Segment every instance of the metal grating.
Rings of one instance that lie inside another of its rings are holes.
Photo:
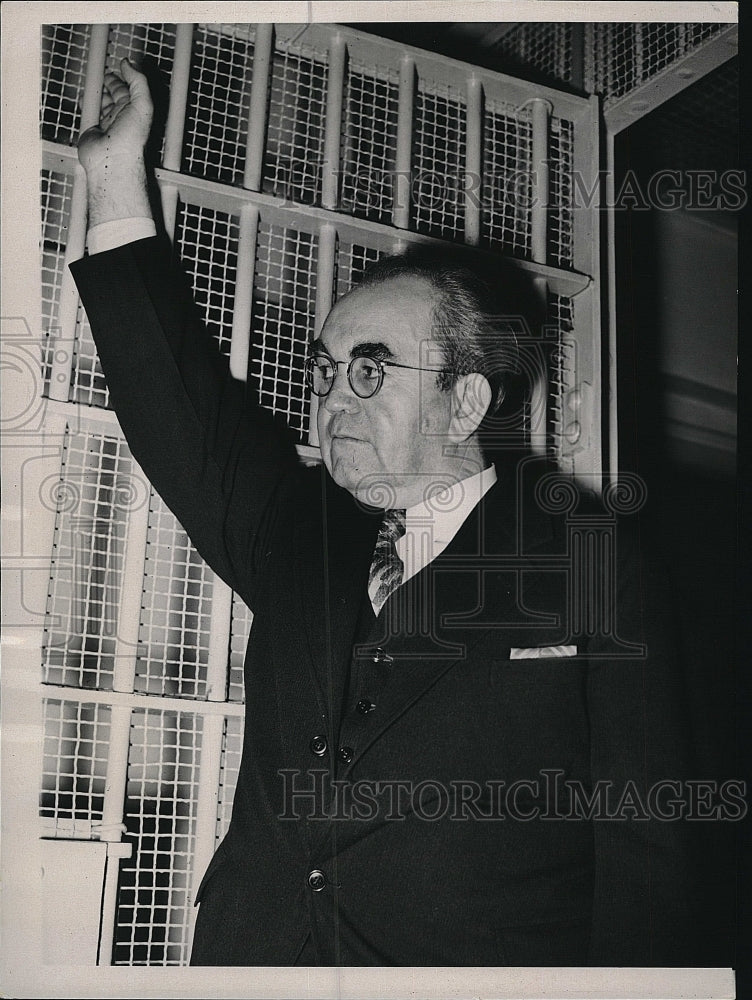
[[[574,318],[573,303],[571,299],[555,294],[549,293],[548,299],[547,324],[555,336],[549,359],[549,417],[547,433],[549,455],[556,460],[563,461],[567,433],[571,422],[570,415],[567,411],[566,394],[574,388],[575,374],[574,368],[576,359],[574,355]]]
[[[42,138],[69,145],[76,143],[80,129],[81,100],[83,96],[90,29],[90,25],[42,25],[42,59],[41,132]]]
[[[571,82],[573,73],[572,60],[572,24],[568,22],[560,22],[548,23],[519,23],[490,47],[505,57],[498,67],[501,71],[513,74],[521,68],[532,68],[538,71],[540,78],[558,82]]]
[[[161,151],[164,139],[164,128],[166,121],[166,103],[164,99],[168,93],[175,52],[175,24],[110,24],[105,70],[119,72],[120,62],[125,56],[146,73],[152,89],[156,111],[149,145]]]
[[[69,397],[70,401],[103,408],[110,408],[109,392],[99,359],[88,319],[80,303],[77,312],[74,340],[74,350]]]
[[[228,702],[243,703],[244,699],[244,667],[245,655],[253,619],[253,615],[237,593],[233,593],[231,616],[231,631],[229,661]]]
[[[342,180],[340,198],[340,209],[354,215],[387,223],[391,222],[393,199],[393,175],[396,159],[399,89],[399,76],[398,72],[350,64],[345,82],[341,147]]]
[[[43,334],[47,338],[59,336],[58,309],[67,241],[68,221],[70,217],[73,176],[60,172],[42,169],[41,176],[42,236],[41,243],[41,279]],[[51,359],[49,339],[45,339],[44,376],[44,395],[48,397]]]
[[[56,518],[43,647],[43,682],[78,687],[112,689],[119,602],[122,585],[123,560],[129,509],[137,500],[138,490],[134,488],[132,462],[125,440],[92,433],[66,433],[61,478],[45,485],[48,493],[43,502],[56,505]]]
[[[238,217],[222,211],[181,203],[176,223],[176,243],[180,250],[181,261],[191,280],[195,302],[204,318],[206,327],[224,354],[229,357],[231,345],[235,287],[237,275]]]
[[[420,81],[417,90],[413,138],[412,223],[417,231],[433,236],[453,240],[462,240],[464,236],[464,190],[466,127],[466,107],[464,97],[451,87],[428,81]]]
[[[148,527],[135,688],[139,693],[205,699],[207,694],[207,667],[210,632],[213,574],[195,550],[188,537],[159,496],[152,491]]]
[[[336,299],[340,298],[358,284],[363,273],[370,264],[376,262],[382,256],[381,252],[372,247],[340,240],[338,245],[335,287]]]
[[[169,84],[169,76],[172,71],[175,47],[175,24],[168,24],[152,23],[148,24],[110,24],[106,62],[106,70],[119,71],[120,61],[126,57],[135,63],[155,66],[163,75],[165,83]]]
[[[181,712],[135,709],[132,714],[125,815],[126,835],[134,844],[134,857],[121,864],[115,931],[114,965],[186,965],[189,955],[189,897],[195,836],[195,819],[203,720],[199,715]]]
[[[241,760],[244,723],[243,718],[238,716],[226,717],[222,742],[217,813],[217,823],[215,839],[217,844],[222,840],[228,831],[231,817],[234,794]]]
[[[554,117],[551,121],[549,156],[549,191],[548,254],[549,263],[562,267],[571,266],[573,261],[573,199],[572,184],[573,162],[573,126],[571,122]]]
[[[187,173],[234,185],[242,184],[245,164],[255,32],[253,25],[198,25],[195,30],[188,97],[182,168]]]
[[[720,23],[693,24],[689,23],[646,23],[620,22],[593,25],[593,45],[586,54],[586,77],[589,91],[603,95],[606,108],[677,61],[727,26]]]
[[[289,201],[315,205],[320,199],[328,67],[326,53],[277,40],[271,74],[266,151],[261,189]]]
[[[530,179],[531,175],[532,129],[529,113],[522,109],[516,111],[498,102],[487,101],[484,120],[483,176],[481,226],[481,240],[484,245],[503,249],[513,256],[528,259],[531,251]]]
[[[110,733],[110,706],[52,699],[45,699],[43,704],[44,718],[44,757],[40,798],[40,809],[45,835],[68,838],[93,839],[96,826],[102,822]]]
[[[261,405],[283,416],[302,441],[306,439],[309,421],[308,400],[304,374],[304,363],[313,330],[316,287],[317,237],[312,234],[273,224],[261,223],[258,235],[249,372],[249,387],[256,392]]]

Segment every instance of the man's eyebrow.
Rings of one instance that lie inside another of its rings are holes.
[[[384,360],[396,357],[387,345],[382,342],[362,342],[352,347],[350,353],[351,358],[367,356],[379,360]]]

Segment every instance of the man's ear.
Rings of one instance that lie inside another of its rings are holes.
[[[488,379],[478,372],[461,376],[452,388],[451,413],[449,436],[452,441],[459,443],[465,440],[477,431],[491,404],[492,392]]]

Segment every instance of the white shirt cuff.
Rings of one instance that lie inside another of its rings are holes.
[[[90,254],[95,254],[110,250],[134,241],[151,237],[156,235],[156,227],[152,218],[138,217],[114,220],[96,225],[90,228],[87,235],[87,246]]]

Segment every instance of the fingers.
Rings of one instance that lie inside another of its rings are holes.
[[[124,58],[121,62],[121,70],[123,78],[129,89],[131,99],[135,102],[141,102],[151,104],[151,97],[149,87],[146,76],[134,68],[128,59]]]
[[[118,76],[111,72],[106,72],[102,90],[101,111],[101,115],[104,116],[112,112],[117,105],[127,104],[130,100],[130,93],[128,87]]]

